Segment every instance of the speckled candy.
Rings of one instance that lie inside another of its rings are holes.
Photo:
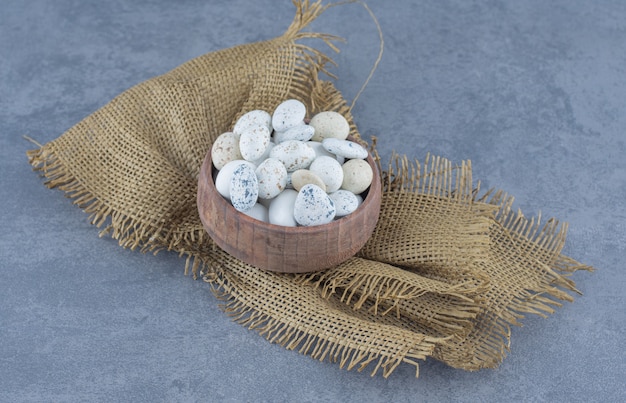
[[[216,169],[221,170],[228,162],[242,159],[242,157],[239,148],[239,138],[232,132],[225,132],[218,137],[213,144],[211,150],[211,155],[212,161]]]
[[[265,151],[261,157],[256,160],[252,161],[252,162],[255,166],[259,166],[263,161],[269,158],[270,153],[272,149],[275,145],[273,142],[270,142],[267,147]]]
[[[303,169],[308,168],[315,158],[315,151],[304,142],[295,140],[289,140],[274,146],[270,153],[270,158],[275,158],[281,161],[285,166],[288,172],[292,172],[298,169]]]
[[[318,186],[311,184],[307,184],[299,191],[295,201],[293,213],[295,219],[300,225],[307,226],[323,225],[331,222],[335,218],[336,210],[334,203],[327,193]]]
[[[333,154],[343,157],[347,159],[366,159],[368,155],[368,151],[364,147],[357,143],[352,141],[333,138],[327,138],[322,141],[322,145],[324,149]]]
[[[243,158],[248,161],[255,161],[262,157],[269,146],[271,138],[269,129],[264,126],[257,126],[246,129],[240,136],[239,143],[239,150]]]
[[[258,197],[262,199],[270,199],[275,197],[284,190],[287,184],[287,178],[288,174],[286,169],[282,162],[274,158],[268,158],[259,165],[255,171],[258,182]]]
[[[283,102],[277,106],[272,115],[272,124],[274,131],[283,132],[295,126],[302,124],[303,121],[306,115],[306,106],[301,102],[295,99],[290,99]]]
[[[226,164],[223,168],[219,170],[215,180],[215,186],[217,191],[226,199],[230,200],[230,183],[234,172],[241,164],[245,164],[249,165],[253,170],[256,168],[251,162],[243,160],[235,160]]]
[[[285,131],[281,132],[276,131],[274,134],[274,140],[276,143],[280,143],[284,141],[290,140],[309,141],[313,137],[315,130],[312,126],[302,123],[291,128]]]
[[[239,136],[248,129],[253,128],[259,126],[263,126],[267,127],[270,132],[273,130],[271,120],[272,122],[272,117],[268,112],[261,110],[253,110],[242,115],[237,121],[234,126],[233,131],[237,136]]]
[[[358,197],[353,193],[343,189],[337,191],[329,194],[329,196],[334,203],[336,208],[336,217],[342,217],[350,214],[356,210],[360,204]]]
[[[251,209],[257,202],[259,189],[257,177],[254,169],[251,165],[245,164],[240,164],[234,171],[230,183],[230,199],[232,204],[235,209],[241,212],[245,212]]]

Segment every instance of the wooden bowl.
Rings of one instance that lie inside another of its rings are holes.
[[[363,194],[364,200],[357,210],[328,224],[306,227],[288,227],[262,222],[237,211],[230,203],[218,193],[215,187],[214,178],[217,172],[212,163],[210,150],[204,160],[199,176],[197,201],[200,218],[206,231],[219,247],[233,256],[253,266],[269,271],[289,273],[298,273],[319,271],[336,265],[355,255],[365,244],[373,232],[378,220],[381,201],[381,182],[379,170],[370,154],[367,159],[374,172],[373,180],[369,189]]]

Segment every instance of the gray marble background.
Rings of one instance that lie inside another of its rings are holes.
[[[538,1],[454,1],[369,0],[368,4],[379,19],[385,41],[385,53],[376,73],[352,110],[363,137],[377,135],[382,156],[387,159],[394,150],[422,160],[428,151],[458,163],[469,158],[484,188],[499,187],[516,197],[516,206],[530,216],[539,213],[571,224],[565,254],[600,269],[594,273],[577,273],[573,277],[584,294],[547,319],[528,317],[512,334],[512,350],[499,369],[468,373],[427,359],[417,380],[410,365],[402,365],[388,378],[339,369],[336,364],[316,361],[273,344],[228,319],[207,284],[183,276],[184,262],[173,254],[146,255],[121,249],[112,238],[98,238],[98,230],[60,191],[47,189],[29,166],[24,152],[33,146],[22,137],[27,135],[43,143],[53,139],[124,90],[206,52],[281,35],[291,21],[294,9],[290,1],[146,0],[77,1],[2,0],[0,14],[0,401],[109,401],[400,401],[580,401],[615,402],[626,399],[625,323],[626,165],[626,1]],[[330,9],[310,29],[347,38],[335,60],[336,85],[349,100],[354,99],[378,53],[378,34],[368,13],[359,4]]]

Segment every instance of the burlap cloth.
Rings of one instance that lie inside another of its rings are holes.
[[[511,211],[512,198],[495,191],[481,194],[472,179],[469,161],[454,166],[445,159],[429,156],[422,165],[399,155],[383,168],[383,192],[380,219],[374,234],[357,256],[334,268],[319,273],[300,275],[270,273],[251,267],[218,249],[204,231],[196,207],[197,178],[201,164],[215,137],[231,128],[238,117],[253,109],[273,110],[280,102],[293,97],[305,103],[311,114],[329,109],[340,112],[351,122],[351,135],[360,138],[345,99],[332,83],[317,77],[331,59],[319,51],[301,43],[304,38],[318,38],[330,44],[335,37],[301,30],[325,9],[319,2],[296,1],[296,17],[284,35],[272,40],[234,47],[200,56],[165,74],[131,87],[52,142],[28,153],[32,166],[47,178],[46,185],[63,190],[79,207],[91,215],[91,221],[128,248],[146,251],[172,250],[188,258],[185,270],[212,283],[228,314],[273,342],[318,359],[336,362],[343,368],[370,368],[386,377],[403,361],[418,366],[417,360],[433,357],[455,367],[470,370],[496,367],[509,349],[510,329],[525,313],[548,314],[563,301],[571,301],[575,286],[566,274],[587,267],[561,254],[567,226],[550,219],[544,224]]]

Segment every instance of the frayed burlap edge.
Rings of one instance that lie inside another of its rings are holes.
[[[382,199],[408,193],[415,197],[428,199],[429,212],[436,215],[435,205],[452,203],[471,212],[479,221],[478,227],[469,228],[469,233],[459,232],[459,236],[472,238],[476,243],[470,249],[478,253],[471,259],[455,259],[456,266],[442,266],[420,256],[415,259],[406,259],[406,254],[402,254],[403,260],[396,260],[380,252],[386,248],[385,243],[373,235],[373,245],[366,245],[359,255],[398,265],[394,274],[384,273],[373,268],[354,271],[339,268],[320,273],[300,276],[301,281],[319,288],[325,298],[333,297],[357,310],[366,305],[373,314],[386,315],[390,313],[411,319],[403,325],[409,330],[440,337],[432,356],[449,365],[467,370],[498,367],[510,349],[511,325],[520,325],[525,314],[535,314],[545,318],[561,305],[561,301],[574,301],[571,292],[579,293],[574,283],[566,277],[577,270],[593,270],[560,253],[565,241],[567,225],[552,219],[542,226],[540,217],[528,219],[520,212],[512,212],[513,198],[500,191],[491,190],[479,197],[481,185],[472,183],[470,161],[454,167],[448,161],[439,157],[427,156],[423,166],[417,161],[412,163],[404,156],[396,156],[383,175],[385,192]],[[444,281],[447,294],[445,300],[450,303],[451,291],[458,290],[460,298],[445,306],[437,306],[436,286],[415,287],[405,278],[412,274],[422,285],[427,280]],[[420,316],[427,318],[426,329],[420,326]],[[428,213],[415,210],[415,216]],[[463,223],[459,222],[457,230],[462,229]]]

